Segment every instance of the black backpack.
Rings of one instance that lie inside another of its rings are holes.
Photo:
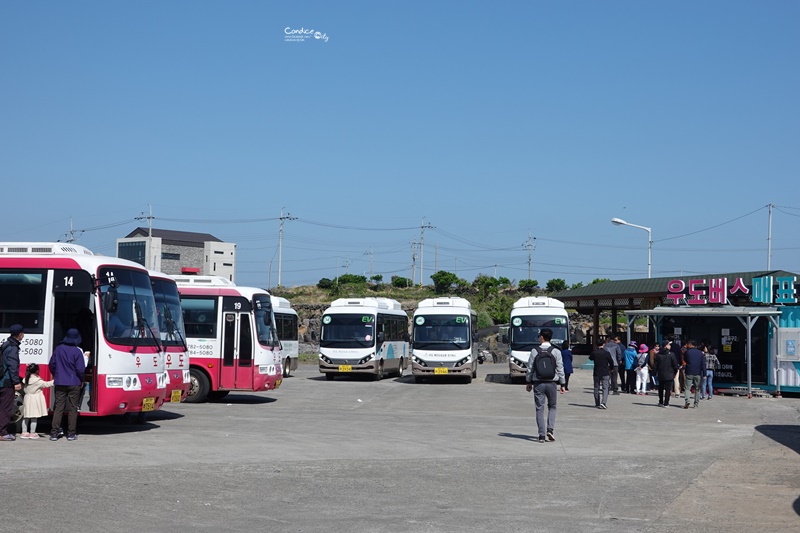
[[[551,381],[555,379],[556,375],[556,359],[552,352],[552,346],[545,349],[538,347],[533,348],[538,352],[534,359],[533,364],[535,375],[535,379],[538,381]]]

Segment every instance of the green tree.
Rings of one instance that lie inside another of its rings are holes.
[[[459,279],[457,275],[446,271],[439,271],[430,276],[434,283],[434,290],[436,294],[445,294],[450,292],[451,288],[458,283]]]
[[[496,294],[499,284],[499,280],[493,277],[487,276],[483,274],[479,274],[474,280],[472,285],[477,289],[478,295],[481,300],[487,300],[492,294]]]
[[[391,281],[392,286],[396,288],[406,288],[411,286],[411,281],[409,278],[398,276],[392,276]]]
[[[349,284],[367,284],[367,279],[364,275],[348,274],[344,274],[335,279],[340,285]]]
[[[528,294],[532,294],[538,286],[538,281],[531,279],[525,279],[519,281],[518,285],[518,289]]]
[[[321,289],[330,289],[333,285],[333,281],[328,278],[321,278],[317,284],[317,287]]]
[[[579,282],[577,283],[576,283],[571,286],[570,285],[570,290],[574,290],[580,288],[584,286],[583,282]]]
[[[546,291],[549,293],[558,292],[566,290],[567,285],[565,280],[559,278],[555,278],[548,281],[546,285]]]
[[[369,279],[372,281],[376,283],[377,284],[381,284],[383,280],[383,275],[379,274],[375,275],[374,275]]]
[[[606,278],[595,278],[591,283],[590,285],[593,285],[598,283],[602,283],[607,281],[611,281],[610,279]]]

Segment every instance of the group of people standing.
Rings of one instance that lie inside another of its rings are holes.
[[[48,365],[53,380],[47,381],[39,377],[39,365],[35,363],[27,364],[24,382],[20,377],[20,364],[19,351],[25,332],[23,325],[15,324],[10,327],[10,336],[0,347],[0,367],[3,371],[0,377],[0,441],[13,441],[17,438],[7,430],[14,410],[14,399],[17,391],[24,392],[22,409],[23,421],[21,439],[38,439],[40,435],[36,432],[38,418],[47,415],[47,407],[43,392],[45,388],[54,387],[54,404],[50,440],[56,441],[63,433],[61,427],[63,416],[67,411],[67,440],[72,441],[77,439],[77,419],[80,396],[84,381],[87,358],[89,354],[80,348],[81,336],[77,329],[69,329],[61,343],[56,346]]]
[[[721,366],[716,355],[706,342],[698,346],[694,340],[690,340],[682,347],[669,336],[660,343],[656,342],[651,350],[646,344],[639,345],[632,341],[624,352],[620,345],[618,334],[606,340],[600,339],[596,342],[596,348],[588,358],[594,362],[594,390],[595,406],[600,409],[607,409],[607,401],[610,388],[613,394],[619,394],[616,377],[619,373],[622,391],[633,394],[646,395],[651,377],[658,390],[659,400],[659,407],[668,407],[673,392],[677,395],[681,390],[681,380],[685,396],[684,410],[692,405],[690,394],[694,388],[694,407],[699,407],[699,399],[713,398],[713,372]]]

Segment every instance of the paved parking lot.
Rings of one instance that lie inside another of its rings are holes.
[[[701,403],[700,409],[658,408],[654,396],[612,395],[606,412],[593,408],[590,371],[577,371],[568,394],[560,395],[555,443],[537,443],[532,397],[522,386],[507,383],[504,365],[483,364],[473,384],[443,382],[416,384],[409,375],[376,382],[348,377],[327,383],[314,366],[303,366],[274,393],[232,394],[220,403],[177,405],[153,414],[143,427],[115,419],[81,419],[77,442],[21,441],[0,444],[0,491],[4,504],[3,530],[27,531],[210,531],[231,530],[399,532],[648,531],[797,531],[800,517],[800,399],[750,399],[721,396]]]

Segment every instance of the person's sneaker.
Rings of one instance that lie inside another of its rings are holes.
[[[49,436],[50,441],[57,441],[59,437],[60,436],[56,433],[54,433]]]
[[[0,437],[0,440],[5,441],[15,441],[16,439],[17,438],[13,435],[11,434],[7,434],[2,437]]]
[[[538,441],[540,443],[545,443],[546,441],[544,436],[539,436]]]
[[[77,439],[77,435],[73,433],[68,435],[66,440],[69,441],[74,441]]]
[[[607,408],[606,404],[602,404],[601,403],[600,408],[606,410],[604,409],[608,409]]]
[[[602,409],[601,405],[597,404],[599,405],[596,405],[597,410],[598,409]]]
[[[690,404],[688,402],[686,403],[685,404],[683,408],[685,409],[689,409]]]
[[[613,390],[612,395],[620,395],[620,392],[616,391],[614,391]]]
[[[547,432],[546,437],[547,440],[551,442],[553,442],[556,440],[552,432]]]
[[[658,403],[658,407],[664,407],[664,404],[662,403]]]
[[[20,438],[23,439],[29,439],[30,437],[30,433],[26,433],[24,432],[20,434]]]
[[[31,433],[29,438],[32,439],[39,439],[40,437],[38,433]]]

